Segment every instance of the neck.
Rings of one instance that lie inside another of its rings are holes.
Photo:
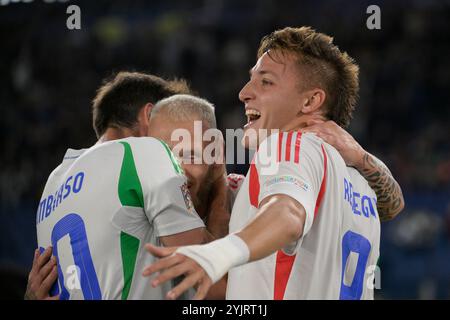
[[[308,121],[314,120],[319,121],[326,121],[326,119],[322,115],[318,113],[313,113],[315,114],[304,114],[300,116],[299,116],[292,121],[281,128],[279,129],[269,129],[268,135],[270,136],[271,135],[277,132],[282,132],[297,131],[308,126]],[[258,139],[258,146],[259,146],[264,139]],[[252,149],[253,148],[245,147],[248,149]],[[276,130],[277,131],[272,131],[272,130]]]
[[[295,119],[295,120],[288,125],[281,129],[280,131],[286,132],[287,131],[297,131],[308,126],[308,122],[313,120],[316,121],[326,121],[325,117],[320,113],[316,112],[317,113],[309,114],[303,114]]]
[[[100,137],[97,143],[97,144],[109,141],[135,136],[139,136],[132,129],[126,128],[107,128],[107,129],[104,134]]]

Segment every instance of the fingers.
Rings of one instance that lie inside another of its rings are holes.
[[[330,133],[325,129],[322,129],[315,126],[304,128],[301,131],[304,133],[308,132],[309,133],[314,133],[318,137],[325,141],[327,143],[333,146],[338,150],[340,150],[340,144],[338,138],[334,134]]]
[[[176,251],[177,247],[158,247],[149,243],[145,245],[145,248],[148,252],[154,256],[159,257],[159,258],[168,256],[172,254]]]
[[[327,121],[327,123],[323,123],[313,124],[300,130],[304,133],[313,133],[320,137],[327,142],[331,144],[333,144],[327,141],[327,140],[331,139],[335,140],[337,138],[343,139],[342,133],[339,129],[335,128],[333,124],[329,124]]]
[[[177,254],[174,255],[157,261],[146,268],[144,270],[142,274],[145,277],[150,275],[156,272],[160,271],[164,269],[169,268],[184,261],[186,258],[185,256]]]
[[[52,256],[44,266],[42,266],[38,272],[41,279],[45,279],[53,269],[55,266],[56,268],[56,257]]]
[[[60,300],[60,295],[56,295],[58,296],[48,297],[45,299],[43,300]]]
[[[311,119],[313,120],[307,120],[306,123],[307,126],[311,126],[321,124],[325,124],[325,121],[321,120],[317,120]]]
[[[180,276],[185,273],[189,270],[184,264],[179,264],[171,267],[167,269],[155,278],[151,283],[153,287],[157,287],[157,286],[162,284],[179,276]]]
[[[319,120],[315,119],[310,119],[312,120],[307,120],[306,123],[307,127],[301,129],[307,129],[305,130],[312,129],[317,129],[323,131],[325,131],[330,134],[334,133],[337,135],[342,128],[339,126],[333,121],[332,120],[326,121]]]
[[[302,132],[319,131],[323,132],[332,133],[332,129],[328,123],[326,122],[310,121],[306,124],[308,124],[308,126],[301,129]]]
[[[317,132],[316,135],[327,143],[336,147],[335,138],[335,136],[321,132]]]
[[[45,264],[48,262],[52,255],[52,247],[50,246],[48,247],[47,247],[45,251],[38,257],[37,264],[37,269],[39,269],[40,270],[44,264]]]
[[[311,115],[312,114],[306,114],[308,115],[303,115],[303,121],[307,123],[310,121],[314,121],[320,123],[325,122],[326,120],[324,116],[319,114],[315,114]]]
[[[55,282],[57,280],[58,276],[57,266],[55,264],[46,278],[45,278],[43,282],[42,281],[41,289],[43,292],[48,293]]]
[[[310,125],[312,126],[305,127],[300,129],[301,132],[304,133],[308,133],[306,132],[312,133],[316,133],[321,132],[320,128],[314,125]]]
[[[193,299],[194,300],[203,300],[206,296],[212,284],[212,283],[209,277],[207,277],[203,279],[203,280],[200,284]]]
[[[38,259],[40,255],[40,251],[38,247],[37,249],[35,249],[33,261],[32,266],[33,269],[37,264]]]
[[[194,287],[196,283],[198,283],[202,277],[203,274],[200,272],[195,272],[185,277],[183,281],[174,288],[168,292],[166,296],[167,298],[168,299],[173,300],[177,299],[180,295],[190,288]]]
[[[34,277],[34,275],[38,272],[37,268],[38,260],[40,255],[40,251],[39,248],[37,248],[34,253],[34,259],[33,257],[32,267],[28,276],[28,280],[29,280]]]
[[[320,125],[318,126],[314,125],[316,126],[314,126],[303,128],[301,130],[302,133],[312,133],[319,137],[323,138],[326,135],[328,135],[325,129],[320,127]]]

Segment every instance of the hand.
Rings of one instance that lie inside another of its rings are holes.
[[[222,162],[211,164],[211,174],[213,182],[211,186],[208,198],[207,215],[206,224],[208,231],[212,234],[215,239],[223,237],[227,235],[231,209],[228,189],[227,184],[227,176],[225,164],[223,160]]]
[[[228,233],[228,224],[229,224],[231,208],[229,194],[225,172],[225,170],[214,182],[211,187],[208,204],[207,213],[206,225],[209,232],[213,235],[215,239],[225,237]]]
[[[183,255],[174,253],[178,247],[158,247],[148,244],[145,247],[147,251],[156,257],[159,257],[160,259],[144,269],[143,276],[147,277],[156,272],[163,271],[150,283],[154,288],[181,275],[185,275],[185,278],[175,287],[168,292],[166,298],[172,300],[176,299],[189,288],[197,286],[197,291],[193,299],[196,300],[204,299],[209,290],[212,285],[212,281],[200,265],[199,265],[193,260]]]
[[[344,160],[347,166],[352,166],[357,168],[360,166],[366,152],[352,136],[345,130],[333,121],[310,120],[306,122],[307,127],[301,129],[302,132],[310,132],[314,133],[336,149],[340,154]]]
[[[26,292],[25,295],[25,300],[59,300],[59,295],[52,297],[49,294],[51,288],[57,279],[58,275],[57,271],[56,258],[52,254],[52,247],[48,247],[41,255],[38,248],[35,251],[32,268],[29,274]]]

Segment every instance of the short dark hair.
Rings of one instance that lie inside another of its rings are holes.
[[[317,32],[313,29],[309,27],[304,27],[296,28],[288,27],[281,30],[278,30],[264,37],[261,41],[257,56],[258,58],[270,50],[278,50],[283,53],[293,54],[297,60],[298,65],[303,74],[306,78],[302,90],[309,89],[314,86],[318,86],[326,92],[326,99],[324,103],[324,115],[329,119],[335,121],[339,126],[346,127],[349,125],[358,97],[359,85],[358,74],[359,76],[359,67],[355,62],[346,52],[342,52],[333,42],[333,38],[325,34]]]
[[[160,100],[175,94],[191,94],[188,84],[185,80],[173,80],[169,81],[153,75],[137,72],[127,72],[121,71],[110,79],[105,80],[103,85],[98,89],[92,105],[93,117],[93,126],[98,138],[102,136],[108,127],[119,128],[134,128],[137,123],[137,118],[140,111],[147,103],[155,104]]]

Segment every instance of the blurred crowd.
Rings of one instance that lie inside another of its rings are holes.
[[[238,92],[248,79],[248,69],[253,66],[260,37],[276,29],[288,26],[311,25],[319,31],[332,35],[339,47],[355,58],[360,67],[360,99],[349,130],[362,146],[386,162],[405,192],[407,208],[399,219],[388,224],[383,235],[386,252],[381,267],[396,265],[400,248],[407,258],[410,249],[417,258],[422,250],[443,246],[442,252],[450,252],[450,40],[450,6],[448,2],[424,1],[361,1],[357,4],[352,1],[258,1],[219,0],[207,1],[101,1],[70,1],[81,7],[82,29],[70,31],[66,27],[66,4],[47,4],[37,1],[30,4],[13,4],[0,8],[0,98],[1,114],[0,223],[1,227],[0,262],[11,262],[28,269],[35,240],[35,210],[48,174],[61,161],[66,149],[88,147],[97,140],[91,125],[91,101],[103,78],[123,69],[149,72],[169,78],[180,77],[187,79],[195,91],[216,105],[218,124],[221,129],[241,127],[245,121],[243,106],[238,99]],[[437,297],[450,297],[450,266],[437,262],[443,272],[428,274],[429,265],[424,265],[424,273],[414,285],[414,296],[408,296],[409,292],[397,292],[395,286],[387,289],[386,297],[426,297],[432,282],[442,279],[448,290],[439,288],[431,292]],[[367,5],[378,3],[381,9],[381,30],[366,29]],[[398,280],[393,272],[386,272],[391,284]],[[245,172],[245,168],[230,166],[230,170]],[[440,253],[428,259],[440,259]]]

